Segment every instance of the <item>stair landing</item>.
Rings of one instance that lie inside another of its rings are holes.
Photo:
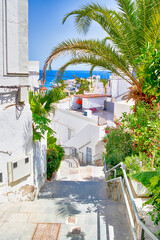
[[[104,176],[103,167],[89,166],[91,165],[85,166],[78,166],[78,167],[73,164],[75,163],[71,164],[75,167],[69,167],[70,164],[68,163],[69,161],[72,162],[72,160],[68,159],[66,160],[68,161],[63,161],[61,164],[61,166],[57,173],[56,180],[71,181],[85,181],[96,180],[100,181],[100,180],[104,181]]]

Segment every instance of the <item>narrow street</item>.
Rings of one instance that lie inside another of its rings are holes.
[[[37,223],[59,223],[60,225],[59,237],[54,239],[63,240],[131,240],[132,237],[125,208],[122,204],[112,201],[107,198],[106,187],[102,167],[86,166],[78,167],[73,164],[69,167],[65,160],[57,173],[57,179],[46,183],[41,192],[38,199],[32,202],[8,203],[0,205],[0,240],[31,240],[33,236]],[[46,236],[45,240],[50,240]]]

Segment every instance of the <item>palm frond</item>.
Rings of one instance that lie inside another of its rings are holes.
[[[78,10],[70,12],[65,18],[64,21],[71,15],[75,15],[75,19],[76,25],[79,29],[85,31],[83,32],[87,32],[90,26],[92,21],[94,21],[98,23],[106,32],[107,36],[105,37],[110,37],[113,43],[119,51],[126,55],[127,58],[130,63],[134,61],[135,59],[135,55],[139,54],[140,52],[139,45],[138,47],[135,31],[132,31],[133,27],[133,25],[137,25],[136,21],[136,17],[131,17],[134,19],[133,24],[129,25],[127,19],[127,24],[125,20],[124,22],[124,17],[120,14],[115,11],[108,10],[108,9],[103,6],[101,6],[97,3],[92,3],[85,6]],[[124,24],[126,24],[125,28]]]
[[[91,66],[91,72],[93,68],[94,69],[95,65],[97,67],[99,67],[104,70],[108,70],[124,79],[126,81],[132,84],[132,82],[128,77],[127,79],[127,75],[124,75],[123,72],[122,72],[115,68],[115,66],[111,64],[104,61],[103,58],[97,57],[96,59],[94,55],[90,55],[86,56],[87,55],[80,55],[82,56],[74,57],[60,68],[57,74],[62,76],[69,65],[86,64],[90,66]]]
[[[70,64],[80,64],[85,63],[91,65],[91,73],[96,66],[98,66],[111,71],[124,79],[137,85],[138,89],[141,89],[141,83],[131,74],[131,69],[134,69],[135,73],[138,71],[139,67],[136,62],[136,61],[141,54],[141,49],[146,46],[147,42],[151,43],[156,48],[160,49],[160,45],[159,41],[160,35],[160,7],[159,0],[115,0],[118,4],[119,10],[117,11],[109,10],[108,8],[97,3],[91,3],[83,6],[79,9],[73,11],[67,14],[63,20],[63,24],[68,17],[74,15],[76,27],[81,31],[87,33],[93,21],[99,24],[102,29],[106,32],[106,36],[102,41],[94,40],[68,40],[63,42],[53,49],[50,55],[47,59],[44,66],[44,80],[45,78],[45,73],[48,66],[51,66],[53,59],[62,54],[70,54],[71,52],[72,57],[70,61],[60,68],[60,72],[63,72]]]
[[[152,12],[148,21],[149,22],[149,26],[146,32],[145,31],[145,36],[148,41],[149,42],[155,47],[153,48],[157,48],[159,49],[160,30],[160,5],[156,5],[158,6],[156,8],[155,6]]]
[[[129,70],[130,66],[128,62],[124,57],[124,56],[118,53],[115,48],[108,44],[107,45],[102,42],[103,41],[93,40],[83,40],[85,41],[79,40],[68,40],[68,41],[61,43],[57,48],[53,49],[52,53],[51,54],[46,61],[44,70],[44,72],[47,67],[47,65],[52,63],[53,59],[59,55],[65,53],[70,54],[68,53],[73,53],[73,55],[77,54],[78,57],[81,53],[92,54],[95,58],[99,57],[103,58],[104,64],[108,64],[114,66],[114,68],[119,69],[120,71],[125,73],[132,81],[136,83],[137,81],[132,75]]]

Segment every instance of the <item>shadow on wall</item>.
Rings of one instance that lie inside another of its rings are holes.
[[[11,90],[6,89],[6,92],[1,92],[0,101],[0,105],[4,105],[5,104],[4,110],[5,109],[6,109],[10,107],[15,106],[15,112],[17,121],[19,119],[21,115],[25,105],[23,104],[25,103],[22,103],[18,102],[19,95],[20,93],[18,89],[16,91],[14,90],[13,90],[9,89]],[[7,103],[7,107],[6,105]]]
[[[14,91],[10,92],[3,92],[5,93],[1,92],[0,97],[0,105],[7,104],[11,104],[15,103],[17,91]]]
[[[30,114],[29,117],[26,113],[25,123],[24,121],[23,128],[23,147],[25,154],[26,155],[27,155],[32,151],[33,137],[32,123],[32,119]]]

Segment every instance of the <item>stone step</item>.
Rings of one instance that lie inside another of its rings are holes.
[[[93,181],[85,182],[74,182],[56,181],[51,184],[46,183],[49,185],[44,187],[49,189],[48,193],[43,189],[39,197],[41,202],[47,200],[46,204],[49,208],[48,199],[52,202],[52,207],[56,209],[57,212],[54,221],[62,223],[62,225],[59,237],[62,240],[66,240],[67,238],[93,240],[101,239],[102,240],[132,240],[132,236],[125,206],[121,203],[115,202],[108,199],[106,191],[106,187],[105,182],[97,182]],[[78,228],[82,232],[74,238],[71,233],[74,228]]]

